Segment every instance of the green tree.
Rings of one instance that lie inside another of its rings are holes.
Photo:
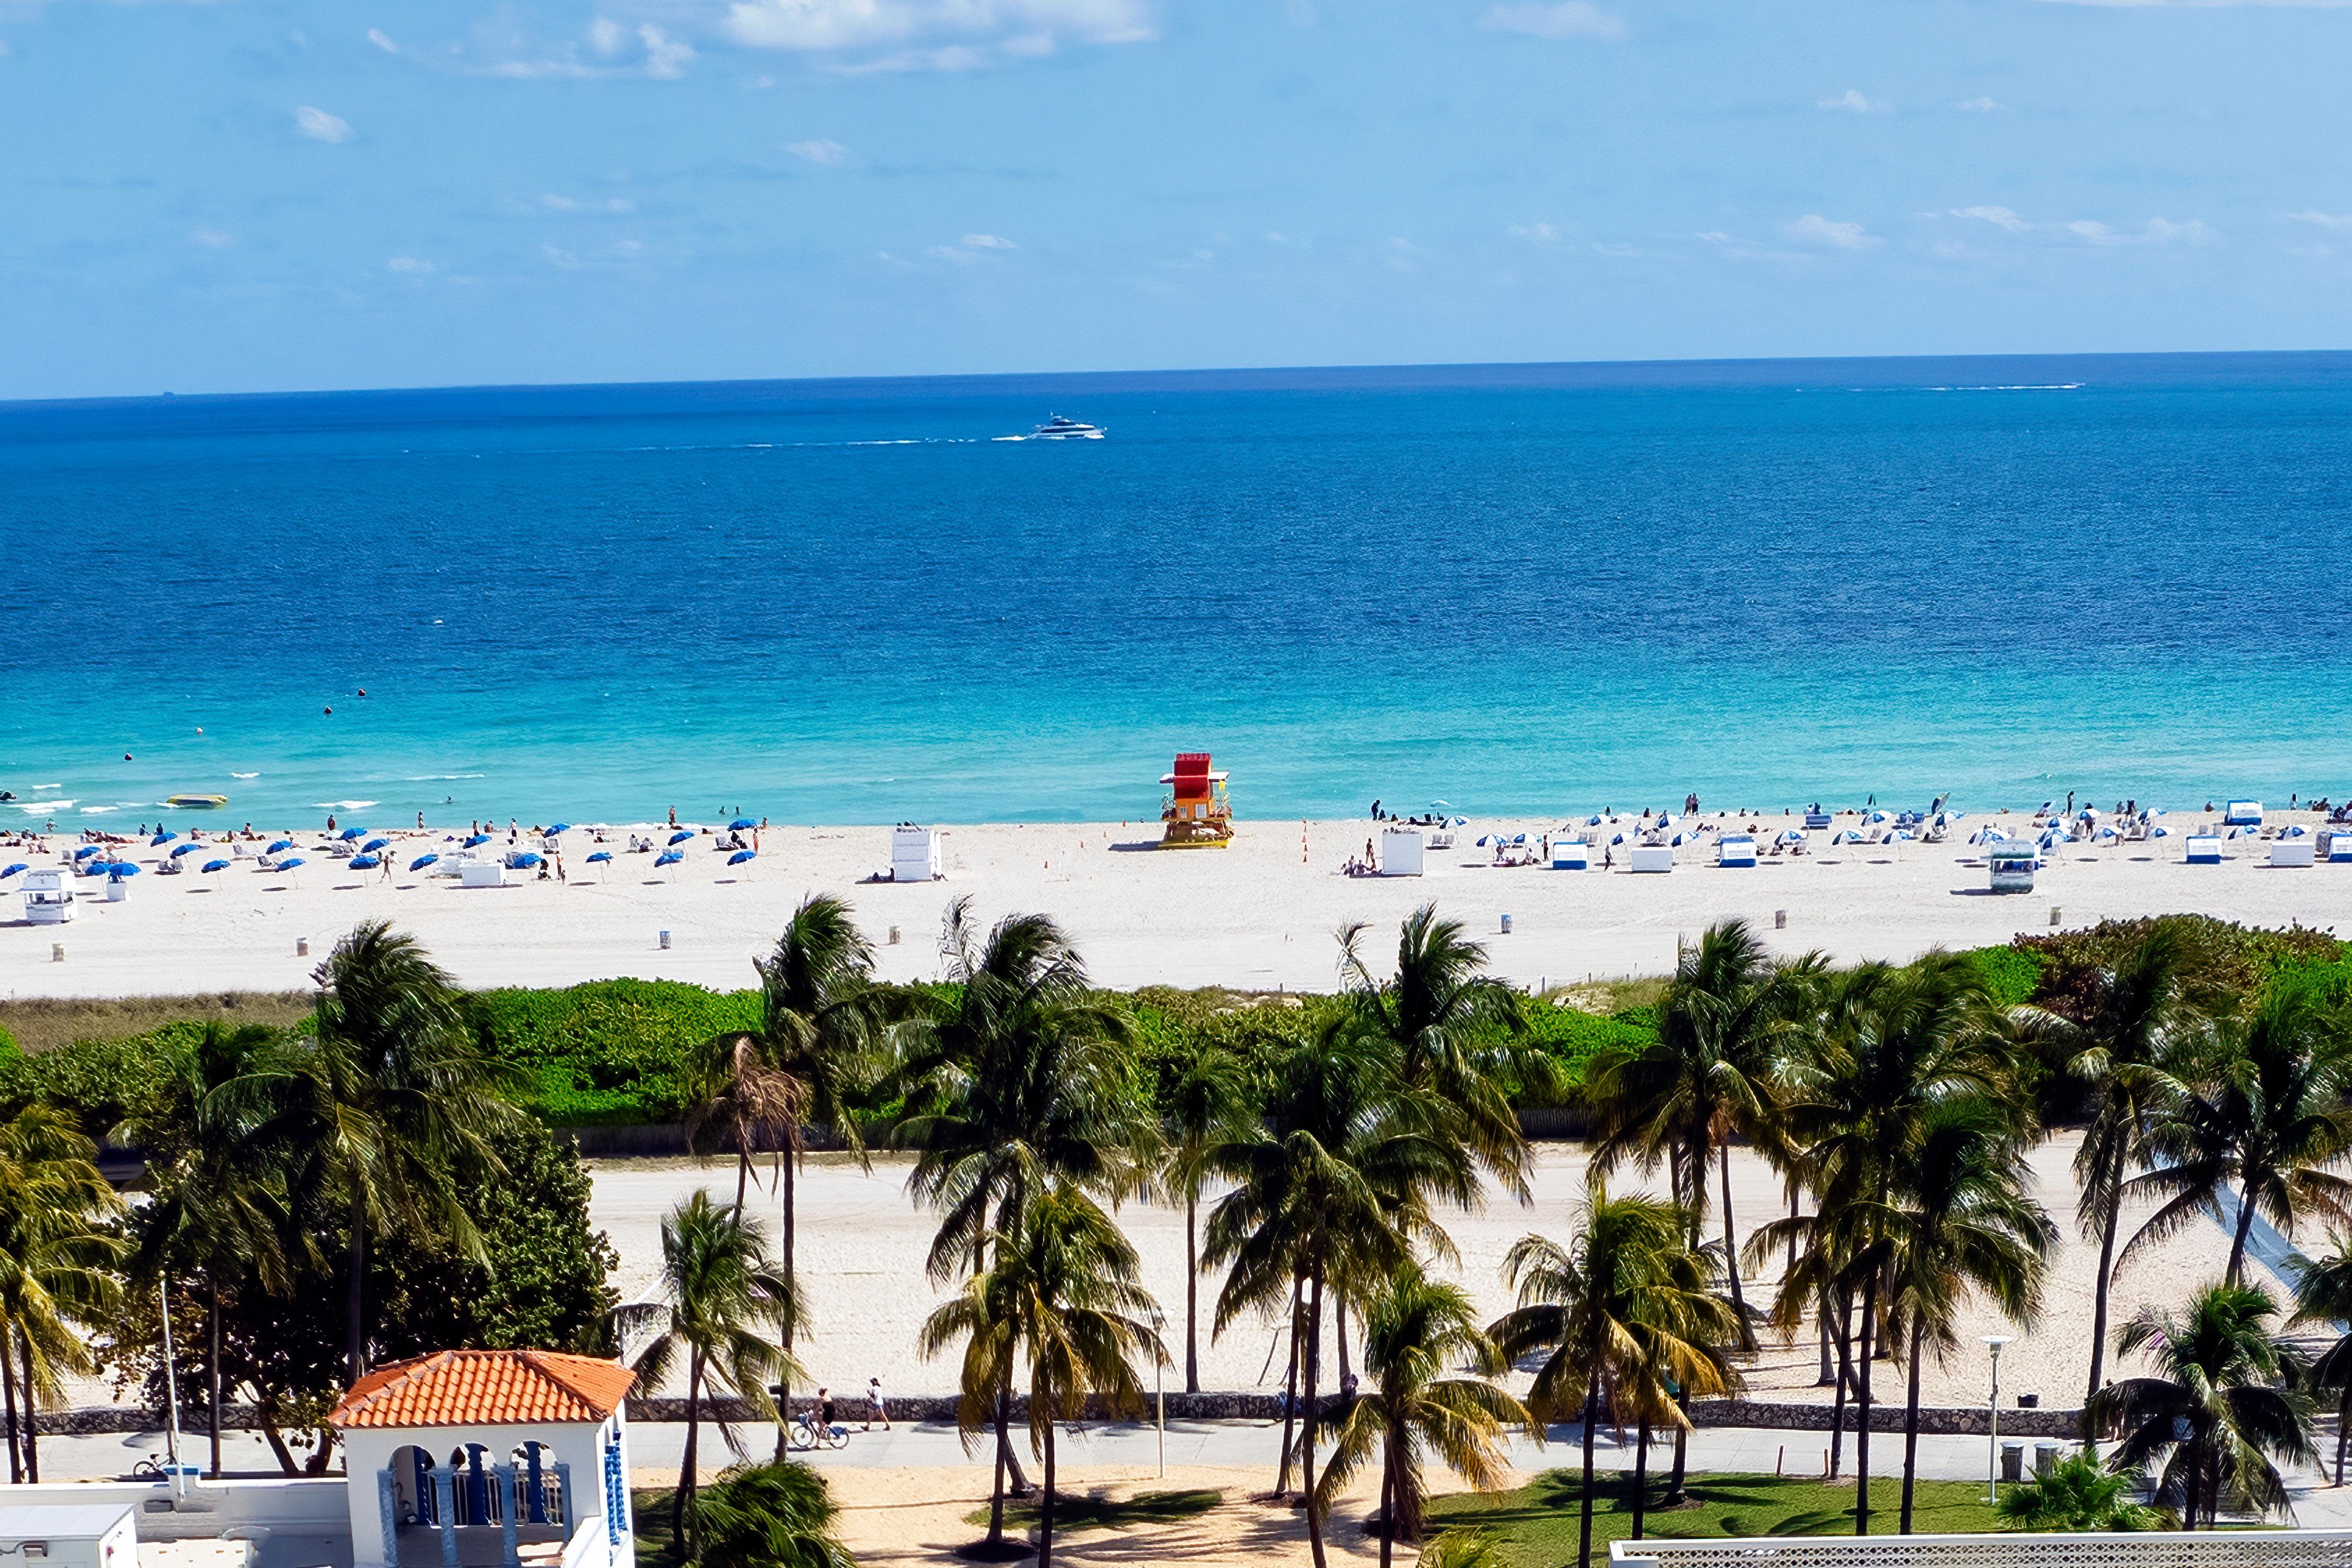
[[[1400,1081],[1387,1044],[1343,1018],[1318,1043],[1284,1053],[1273,1066],[1260,1128],[1212,1152],[1209,1165],[1235,1184],[1211,1212],[1204,1259],[1229,1271],[1214,1315],[1218,1332],[1247,1310],[1271,1310],[1302,1296],[1306,1342],[1301,1359],[1307,1412],[1318,1410],[1321,1320],[1327,1282],[1366,1279],[1404,1268],[1423,1248],[1451,1257],[1451,1244],[1430,1214],[1433,1196],[1466,1207],[1477,1199],[1477,1179],[1470,1151],[1456,1135],[1453,1112]],[[1311,1552],[1318,1568],[1323,1564],[1322,1507],[1313,1487],[1315,1424],[1307,1421],[1300,1445]]]
[[[2205,1215],[2225,1224],[2232,1203],[2236,1209],[2226,1282],[2240,1279],[2251,1225],[2257,1213],[2291,1237],[2304,1219],[2316,1214],[2336,1227],[2352,1227],[2352,1182],[2330,1169],[2352,1150],[2352,1031],[2318,987],[2284,982],[2274,983],[2245,1014],[2222,1017],[2167,1057],[2162,1104],[2144,1141],[2149,1169],[2126,1184],[2126,1194],[2160,1200],[2160,1205],[2124,1248],[2124,1258]]]
[[[155,1289],[173,1268],[192,1270],[202,1281],[206,1348],[204,1380],[212,1475],[222,1474],[223,1300],[241,1288],[257,1288],[281,1297],[290,1287],[287,1239],[303,1247],[310,1238],[297,1236],[283,1188],[282,1156],[252,1100],[236,1092],[241,1081],[275,1073],[286,1050],[274,1032],[258,1025],[235,1028],[212,1021],[193,1038],[173,1040],[162,1052],[158,1096],[142,1115],[124,1124],[119,1137],[143,1152],[155,1194],[139,1221],[129,1278],[142,1290]]]
[[[2168,1521],[2161,1510],[2137,1501],[2137,1479],[2106,1468],[2090,1452],[2076,1452],[2066,1457],[2048,1470],[2002,1489],[1994,1510],[2011,1529],[2038,1532],[2135,1532],[2165,1528]]]
[[[1095,1396],[1116,1414],[1141,1414],[1146,1397],[1136,1358],[1148,1355],[1156,1363],[1166,1353],[1153,1325],[1159,1310],[1139,1281],[1139,1256],[1108,1215],[1074,1184],[1058,1182],[1028,1199],[1014,1231],[990,1237],[991,1266],[927,1320],[922,1335],[924,1352],[931,1355],[960,1337],[968,1343],[958,1422],[968,1441],[982,1432],[1008,1398],[1016,1370],[1026,1362],[1028,1421],[1033,1447],[1043,1464],[1038,1568],[1051,1568],[1055,1508],[1057,1423],[1079,1420]],[[1003,1543],[1002,1487],[992,1507],[989,1546]]]
[[[2337,1329],[2352,1321],[2352,1241],[2340,1233],[2332,1238],[2331,1250],[2315,1258],[2299,1257],[2288,1260],[2296,1309],[2288,1325],[2317,1324]],[[2336,1393],[2339,1397],[2335,1481],[2339,1488],[2345,1484],[2347,1445],[2352,1445],[2352,1332],[2343,1333],[2311,1363],[2310,1377],[2314,1389]]]
[[[835,1529],[838,1512],[824,1479],[813,1468],[787,1459],[729,1468],[698,1500],[696,1563],[699,1568],[856,1568],[856,1562],[840,1541]]]
[[[516,1083],[510,1068],[481,1052],[467,1030],[455,984],[415,939],[373,920],[355,926],[315,972],[320,986],[313,1047],[301,1058],[244,1079],[239,1091],[277,1110],[262,1135],[285,1140],[292,1152],[289,1193],[297,1205],[319,1206],[330,1188],[349,1206],[345,1352],[348,1380],[355,1383],[367,1368],[366,1260],[372,1234],[388,1228],[408,1229],[431,1219],[469,1259],[484,1256],[479,1234],[457,1195],[456,1179],[467,1164],[492,1160],[488,1135],[514,1117],[507,1097]]]
[[[2185,995],[2184,979],[2191,945],[2189,923],[2172,919],[2153,923],[2113,964],[2094,969],[2066,1014],[2032,1006],[2019,1009],[2021,1034],[2052,1041],[2068,1053],[2067,1069],[2088,1091],[2090,1117],[2074,1167],[2081,1191],[2076,1217],[2082,1234],[2101,1245],[2095,1286],[2093,1344],[2084,1407],[2104,1384],[2112,1278],[2125,1185],[2138,1157],[2152,1110],[2151,1096],[2161,1091],[2158,1067],[2196,1016]]]
[[[1363,1305],[1363,1366],[1370,1386],[1321,1420],[1332,1427],[1332,1450],[1318,1488],[1322,1508],[1376,1456],[1381,1467],[1381,1562],[1388,1568],[1395,1540],[1418,1543],[1423,1535],[1425,1491],[1422,1456],[1430,1453],[1481,1490],[1504,1486],[1510,1469],[1501,1447],[1507,1426],[1518,1426],[1542,1436],[1525,1406],[1489,1380],[1509,1365],[1475,1321],[1468,1294],[1458,1286],[1431,1280],[1413,1264],[1395,1272]],[[1464,1367],[1475,1376],[1446,1375]]]
[[[121,1205],[95,1164],[95,1146],[65,1113],[47,1107],[32,1106],[0,1124],[0,1391],[4,1391],[12,1480],[39,1481],[36,1422],[38,1405],[61,1394],[61,1374],[95,1370],[83,1330],[103,1325],[115,1309],[119,1289],[113,1271],[122,1250],[110,1227]]]
[[[2158,1502],[2177,1508],[2185,1530],[2215,1523],[2224,1503],[2267,1516],[2288,1507],[2287,1487],[2275,1461],[2316,1462],[2308,1403],[2295,1386],[2301,1368],[2293,1352],[2272,1335],[2267,1325],[2278,1310],[2265,1290],[2225,1282],[2199,1291],[2177,1314],[2146,1307],[2125,1326],[2117,1344],[2121,1356],[2147,1352],[2156,1363],[2157,1374],[2125,1380],[2101,1391],[2092,1406],[2096,1427],[2120,1426],[2124,1436],[2108,1462],[2117,1469],[2159,1468],[2154,1488]]]
[[[1148,1098],[1128,1070],[1128,1019],[1092,992],[1081,956],[1053,921],[1042,915],[1009,914],[982,937],[971,920],[969,899],[959,899],[949,908],[941,943],[952,988],[948,1003],[917,1022],[903,1074],[917,1107],[898,1127],[898,1139],[919,1152],[908,1185],[914,1197],[942,1215],[928,1259],[936,1280],[985,1269],[987,1237],[1013,1233],[1029,1195],[1059,1180],[1073,1183],[1116,1204],[1141,1188],[1158,1156],[1158,1130]],[[997,1412],[998,1469],[1018,1472],[1010,1444],[1009,1411]]]
[[[772,1381],[800,1371],[765,1333],[783,1331],[795,1314],[790,1284],[768,1256],[766,1234],[757,1222],[713,1202],[707,1189],[699,1189],[666,1215],[661,1226],[663,1262],[656,1300],[623,1304],[612,1312],[614,1330],[624,1339],[641,1331],[652,1333],[632,1360],[640,1388],[650,1394],[665,1383],[681,1354],[686,1361],[688,1431],[678,1486],[672,1499],[672,1534],[693,1551],[699,1417],[705,1391],[738,1398],[758,1416],[773,1420],[777,1415],[767,1389]],[[732,1451],[742,1453],[734,1423],[719,1416],[719,1431]]]
[[[1678,1205],[1644,1195],[1612,1199],[1597,1177],[1588,1193],[1574,1241],[1564,1247],[1538,1236],[1524,1237],[1507,1254],[1505,1269],[1520,1304],[1487,1330],[1488,1335],[1509,1362],[1544,1352],[1526,1402],[1528,1410],[1542,1422],[1577,1420],[1583,1429],[1579,1568],[1591,1568],[1595,1438],[1605,1388],[1618,1417],[1681,1430],[1687,1422],[1668,1382],[1694,1395],[1709,1396],[1727,1391],[1730,1382],[1721,1349],[1738,1332],[1730,1303],[1707,1288],[1707,1265],[1689,1242],[1688,1215]]]
[[[1816,1001],[1822,972],[1818,955],[1778,964],[1744,921],[1733,919],[1710,926],[1695,947],[1685,947],[1660,1006],[1656,1039],[1637,1048],[1609,1051],[1596,1064],[1587,1091],[1596,1120],[1596,1163],[1606,1172],[1631,1159],[1647,1172],[1663,1161],[1672,1167],[1674,1199],[1688,1215],[1694,1247],[1708,1209],[1707,1178],[1719,1158],[1725,1258],[1739,1258],[1731,1193],[1730,1144],[1736,1137],[1769,1151],[1777,1133],[1778,1060]],[[1755,1349],[1738,1268],[1727,1270],[1742,1349]]]
[[[1160,1185],[1184,1202],[1186,1228],[1185,1392],[1199,1393],[1197,1345],[1198,1289],[1200,1271],[1198,1209],[1211,1152],[1245,1131],[1257,1107],[1250,1078],[1241,1058],[1219,1042],[1192,1032],[1165,1073],[1159,1099],[1167,1156]]]

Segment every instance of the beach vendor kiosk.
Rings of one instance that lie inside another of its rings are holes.
[[[1172,771],[1160,781],[1171,788],[1163,804],[1162,819],[1165,825],[1161,847],[1225,847],[1233,837],[1231,809],[1226,791],[1227,773],[1211,771],[1211,753],[1177,753]]]
[[[2034,889],[2034,875],[2038,851],[2031,842],[1992,844],[1987,847],[1986,857],[1990,871],[1990,890],[1995,894],[2031,893]]]

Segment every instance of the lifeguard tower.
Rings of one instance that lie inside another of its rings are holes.
[[[1223,847],[1233,839],[1232,814],[1226,789],[1228,773],[1211,771],[1211,753],[1178,753],[1172,772],[1160,781],[1171,790],[1163,805],[1163,847]]]

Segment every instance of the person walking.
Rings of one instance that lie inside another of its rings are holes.
[[[891,1429],[884,1391],[877,1376],[869,1379],[867,1393],[869,1412],[866,1426],[866,1431],[871,1431],[876,1421],[879,1421],[885,1432]]]

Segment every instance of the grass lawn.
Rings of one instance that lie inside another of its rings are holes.
[[[668,1568],[673,1562],[670,1507],[674,1488],[646,1489],[637,1489],[631,1490],[637,1568]]]
[[[1647,1514],[1644,1535],[1664,1539],[1852,1533],[1853,1485],[1803,1479],[1733,1475],[1696,1475],[1688,1480],[1689,1507]],[[1490,1531],[1507,1564],[1548,1568],[1574,1560],[1580,1527],[1580,1474],[1558,1468],[1511,1492],[1449,1496],[1433,1501],[1430,1512],[1434,1526],[1483,1528]],[[2000,1528],[1978,1482],[1921,1481],[1916,1491],[1914,1529],[1916,1533],[1991,1532]],[[1608,1542],[1630,1536],[1630,1482],[1617,1476],[1597,1475],[1593,1530],[1594,1561],[1604,1561]],[[1872,1534],[1894,1534],[1899,1523],[1900,1476],[1874,1478]],[[1652,1497],[1663,1496],[1663,1482],[1654,1474]]]
[[[1058,1495],[1055,1514],[1056,1535],[1101,1529],[1123,1529],[1137,1525],[1175,1522],[1205,1513],[1223,1501],[1223,1492],[1213,1488],[1145,1492],[1120,1501],[1065,1493]],[[1040,1518],[1036,1499],[1006,1500],[1005,1519],[1008,1534],[1035,1531]],[[964,1516],[967,1523],[984,1529],[990,1519],[990,1508],[983,1506]]]

